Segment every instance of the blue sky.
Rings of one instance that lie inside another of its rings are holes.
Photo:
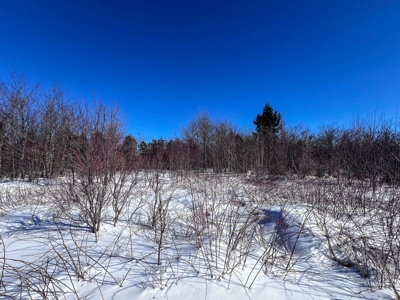
[[[241,128],[253,129],[253,120],[267,102],[281,114],[288,125],[305,124],[313,129],[334,123],[347,126],[355,117],[375,113],[391,118],[395,117],[400,97],[400,1],[373,0],[257,1],[183,1],[119,0],[114,1],[40,0],[0,0],[0,79],[7,80],[12,71],[24,74],[29,81],[48,85],[54,82],[60,83],[70,96],[81,96],[90,100],[95,95],[108,103],[117,100],[126,117],[127,129],[132,134],[150,138],[171,138],[179,134],[179,130],[201,111],[207,111],[213,119],[230,121]]]

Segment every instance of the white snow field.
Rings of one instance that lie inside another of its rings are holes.
[[[0,223],[0,277],[0,299],[11,299],[231,299],[387,299],[398,298],[399,286],[399,241],[398,190],[389,188],[373,191],[361,184],[343,185],[338,179],[296,178],[258,181],[235,175],[188,174],[178,178],[167,172],[149,171],[124,182],[121,189],[127,192],[120,203],[121,212],[115,220],[116,211],[113,207],[112,186],[107,187],[102,208],[88,205],[89,198],[83,197],[70,199],[68,190],[75,188],[61,180],[32,182],[4,181],[0,183],[1,210]],[[101,209],[101,220],[99,231],[93,234],[88,209]]]

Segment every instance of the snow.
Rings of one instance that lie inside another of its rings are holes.
[[[94,235],[86,225],[70,219],[61,213],[51,196],[60,184],[5,181],[0,183],[2,207],[0,221],[1,248],[0,259],[5,271],[3,275],[4,286],[0,288],[0,295],[22,295],[23,299],[56,298],[49,292],[45,295],[33,291],[32,285],[43,286],[39,290],[44,291],[43,284],[49,274],[54,281],[57,297],[61,299],[206,299],[373,299],[391,299],[394,295],[389,289],[371,289],[356,269],[343,267],[330,257],[326,240],[306,206],[292,199],[284,203],[275,190],[260,188],[239,177],[228,177],[216,180],[211,176],[174,184],[171,178],[166,177],[163,187],[166,191],[164,199],[172,195],[168,210],[167,232],[161,254],[162,265],[157,265],[157,232],[149,226],[149,208],[153,201],[152,191],[145,179],[136,187],[137,198],[133,197],[117,225],[113,226],[111,208],[105,213],[97,244]],[[196,218],[220,220],[221,224],[192,222]],[[146,203],[135,214],[135,218],[129,218],[129,211],[133,211],[144,198]],[[281,189],[287,189],[292,183],[282,183]],[[249,229],[243,230],[245,237],[239,236],[244,225]],[[239,243],[234,247],[229,243],[236,239]],[[238,201],[234,203],[228,202],[233,198]]]

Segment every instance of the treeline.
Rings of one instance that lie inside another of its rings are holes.
[[[269,176],[305,175],[344,177],[369,181],[372,187],[384,183],[396,185],[400,182],[400,133],[397,127],[397,121],[379,120],[372,118],[357,121],[349,128],[342,128],[331,126],[321,128],[318,132],[312,132],[308,129],[300,126],[292,128],[284,126],[279,113],[266,104],[261,114],[257,115],[254,120],[255,130],[251,132],[241,130],[228,121],[214,121],[205,113],[201,113],[186,126],[182,128],[180,137],[170,140],[138,141],[130,135],[126,135],[121,116],[117,107],[107,107],[98,102],[92,109],[87,105],[67,99],[63,90],[57,85],[45,90],[39,86],[28,83],[22,76],[12,75],[10,82],[0,82],[0,177],[5,178],[19,178],[34,180],[40,177],[51,178],[80,170],[96,176],[96,172],[113,170],[155,168],[172,170],[182,174],[190,170],[219,173],[227,172],[236,173],[251,173],[258,177]]]
[[[226,172],[241,173],[253,173],[256,177],[293,175],[304,176],[310,175],[320,177],[324,176],[345,177],[349,180],[368,180],[373,188],[380,184],[386,183],[392,185],[400,183],[400,132],[396,129],[396,124],[388,121],[372,119],[358,120],[349,128],[341,128],[332,126],[324,127],[315,133],[302,126],[291,128],[285,126],[280,122],[274,125],[256,126],[255,132],[242,132],[229,122],[212,122],[206,113],[202,113],[186,127],[182,129],[181,137],[171,141],[159,140],[154,140],[148,143],[142,142],[139,146],[140,155],[149,163],[148,167],[166,168],[177,171],[188,170],[197,170],[218,173]],[[266,108],[271,109],[267,103]]]
[[[31,84],[22,76],[12,75],[10,82],[0,82],[0,177],[13,179],[20,178],[31,181],[41,177],[50,178],[63,175],[67,172],[74,174],[77,168],[82,170],[82,164],[103,165],[106,161],[109,169],[112,158],[113,168],[132,167],[136,150],[135,138],[129,136],[124,137],[123,132],[122,120],[116,107],[109,108],[99,102],[95,103],[93,108],[86,104],[72,101],[66,98],[65,93],[59,85],[54,85],[50,88],[45,90],[36,84]],[[96,168],[92,167],[87,172],[95,174]]]

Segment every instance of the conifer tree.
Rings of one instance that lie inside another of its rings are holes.
[[[282,129],[281,114],[273,109],[268,103],[266,103],[263,109],[262,115],[258,114],[253,122],[255,126],[256,124],[256,130],[257,134],[264,134],[268,132],[271,132],[275,134],[279,132]]]

